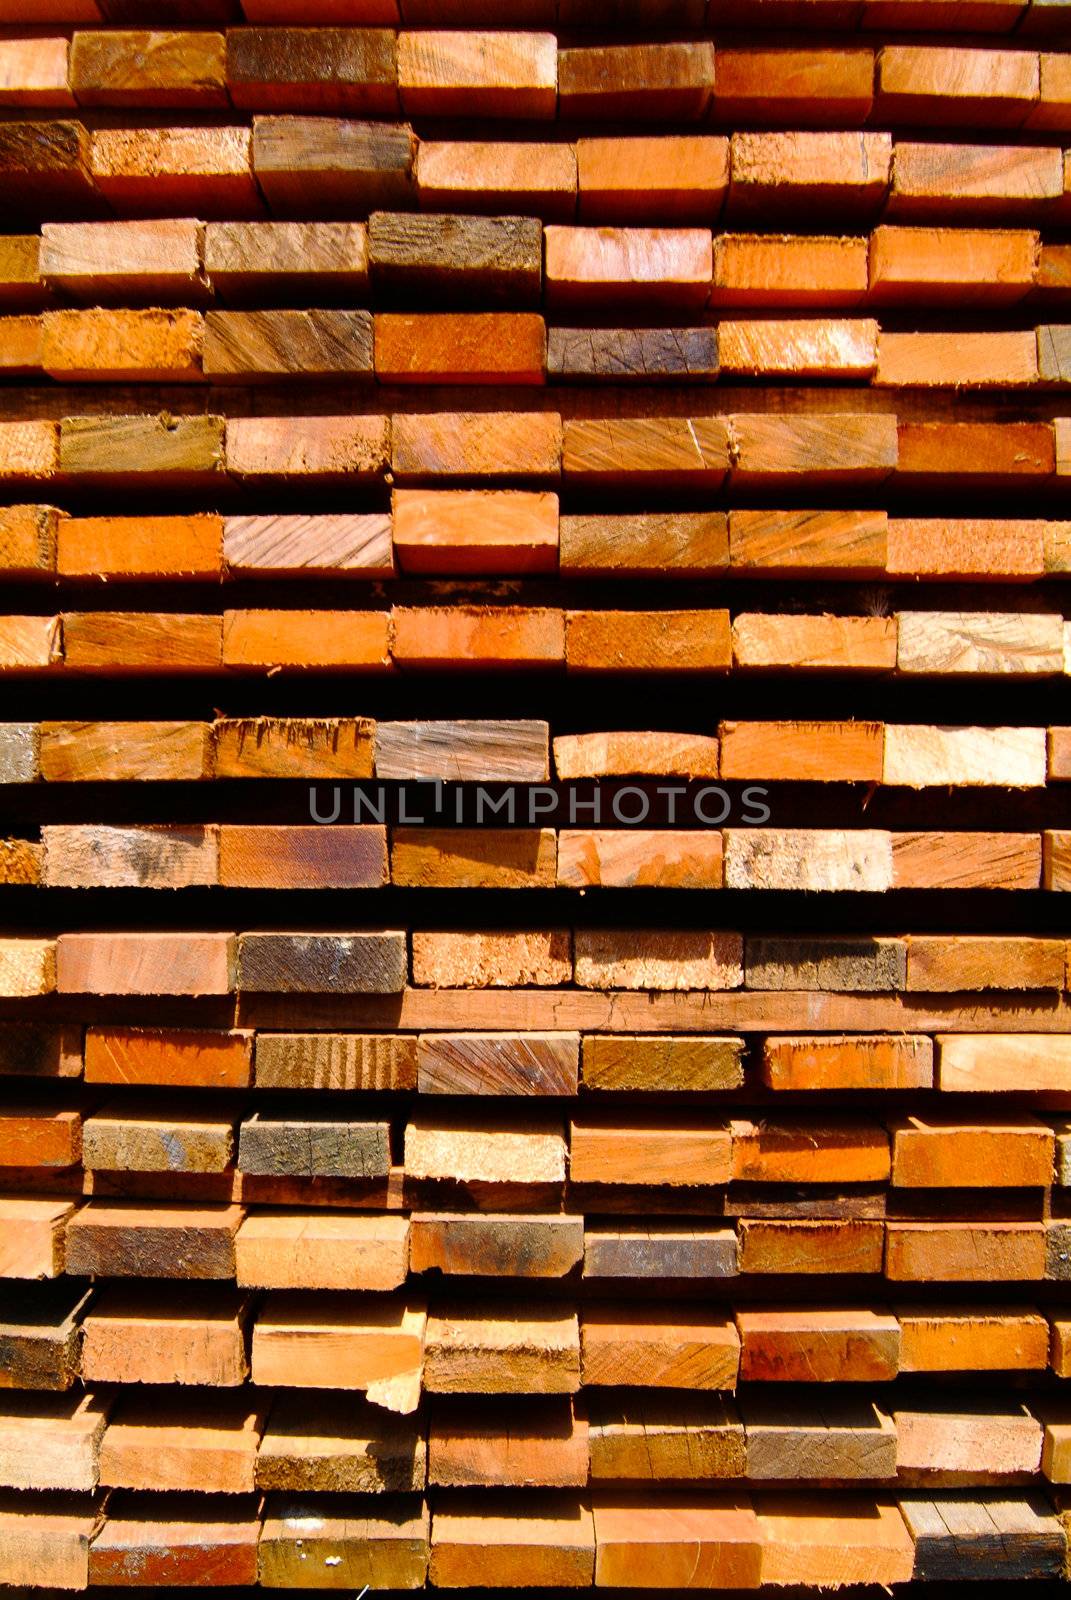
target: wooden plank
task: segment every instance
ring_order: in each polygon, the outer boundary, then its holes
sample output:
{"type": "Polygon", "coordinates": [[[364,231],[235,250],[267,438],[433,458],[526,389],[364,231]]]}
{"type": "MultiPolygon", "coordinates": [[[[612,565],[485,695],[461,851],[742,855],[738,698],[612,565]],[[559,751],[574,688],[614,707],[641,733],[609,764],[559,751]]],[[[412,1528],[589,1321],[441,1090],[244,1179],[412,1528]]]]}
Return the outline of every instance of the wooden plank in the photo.
{"type": "Polygon", "coordinates": [[[741,1343],[740,1380],[791,1382],[883,1382],[894,1377],[898,1369],[900,1330],[896,1319],[888,1313],[863,1308],[827,1309],[809,1307],[772,1309],[738,1309],[735,1315],[741,1343]]]}
{"type": "Polygon", "coordinates": [[[580,1388],[580,1340],[576,1311],[553,1305],[527,1304],[523,1310],[497,1301],[485,1304],[469,1302],[428,1315],[423,1388],[430,1394],[462,1393],[481,1394],[572,1394],[580,1388]]]}
{"type": "Polygon", "coordinates": [[[899,1187],[943,1188],[1046,1187],[1052,1182],[1055,1149],[1052,1129],[1030,1113],[1004,1114],[999,1122],[989,1119],[981,1127],[965,1121],[953,1113],[897,1116],[887,1120],[892,1142],[892,1185],[899,1187]]]}
{"type": "Polygon", "coordinates": [[[55,571],[58,534],[65,515],[52,506],[11,506],[0,509],[0,569],[10,577],[36,578],[55,571]]]}
{"type": "Polygon", "coordinates": [[[742,940],[738,935],[675,929],[599,929],[577,928],[575,935],[575,981],[581,988],[620,988],[640,990],[721,990],[739,988],[743,985],[742,940]]]}
{"type": "Polygon", "coordinates": [[[893,1415],[897,1430],[897,1464],[902,1482],[952,1484],[981,1479],[993,1483],[1021,1474],[1035,1474],[1040,1467],[1043,1433],[1041,1424],[1015,1399],[957,1397],[916,1404],[894,1404],[893,1415]]]}
{"type": "Polygon", "coordinates": [[[768,1183],[871,1183],[888,1181],[890,1171],[889,1137],[876,1120],[842,1113],[818,1116],[809,1113],[775,1113],[757,1118],[734,1117],[730,1124],[732,1139],[733,1181],[768,1183]]]}
{"type": "Polygon", "coordinates": [[[878,380],[879,328],[873,319],[824,318],[723,320],[717,325],[721,369],[727,377],[768,377],[878,380]]]}
{"type": "Polygon", "coordinates": [[[248,1372],[246,1353],[251,1306],[249,1298],[226,1284],[183,1284],[170,1288],[165,1303],[153,1303],[139,1287],[109,1286],[100,1291],[83,1319],[82,1376],[89,1381],[129,1384],[165,1384],[230,1388],[245,1384],[248,1372]]]}
{"type": "Polygon", "coordinates": [[[498,1116],[472,1110],[454,1114],[417,1111],[412,1112],[405,1130],[405,1170],[407,1178],[493,1185],[515,1183],[523,1185],[562,1184],[565,1178],[566,1146],[563,1124],[551,1114],[512,1115],[507,1123],[498,1116]]]}
{"type": "Polygon", "coordinates": [[[537,1398],[517,1397],[511,1399],[507,1418],[498,1399],[437,1397],[431,1407],[428,1429],[428,1481],[431,1485],[455,1488],[489,1487],[532,1488],[583,1488],[587,1486],[589,1429],[586,1417],[578,1416],[570,1397],[541,1396],[537,1398]]]}
{"type": "Polygon", "coordinates": [[[976,1577],[980,1569],[1000,1579],[1019,1580],[1062,1576],[1066,1553],[1066,1535],[1044,1495],[1032,1493],[1005,1494],[971,1490],[962,1493],[900,1498],[899,1506],[915,1545],[915,1578],[920,1581],[958,1581],[976,1577]]]}
{"type": "Polygon", "coordinates": [[[242,1122],[239,1132],[238,1161],[240,1171],[256,1176],[334,1177],[360,1179],[388,1176],[390,1168],[390,1128],[387,1122],[351,1120],[324,1114],[302,1118],[292,1115],[255,1111],[242,1122]]]}
{"type": "Polygon", "coordinates": [[[61,640],[62,618],[32,615],[0,618],[0,672],[33,672],[47,670],[62,663],[63,651],[61,640]]]}
{"type": "Polygon", "coordinates": [[[417,1040],[417,1088],[421,1093],[472,1094],[534,1094],[573,1095],[577,1092],[580,1045],[579,1034],[551,1033],[518,1035],[502,1034],[426,1033],[417,1040]]]}
{"type": "Polygon", "coordinates": [[[49,782],[120,781],[197,781],[211,776],[211,724],[196,722],[45,722],[40,725],[40,776],[49,782]]]}
{"type": "Polygon", "coordinates": [[[177,888],[214,885],[219,879],[218,833],[216,825],[132,827],[65,825],[42,827],[44,853],[43,880],[46,886],[76,888],[110,887],[177,888]]]}
{"type": "Polygon", "coordinates": [[[549,308],[571,309],[621,307],[695,312],[703,307],[708,299],[713,267],[711,234],[706,229],[670,228],[582,228],[550,223],[544,231],[546,301],[549,308]]]}
{"type": "Polygon", "coordinates": [[[557,478],[561,472],[562,422],[557,413],[496,411],[489,413],[468,413],[400,414],[393,417],[391,441],[391,466],[397,483],[457,477],[472,478],[557,478]]]}
{"type": "Polygon", "coordinates": [[[165,671],[202,673],[220,670],[223,635],[219,616],[174,613],[112,612],[69,613],[63,618],[64,664],[68,671],[117,675],[130,674],[157,674],[165,671]]]}
{"type": "MultiPolygon", "coordinates": [[[[1023,479],[1032,480],[1050,477],[1056,468],[1055,437],[1051,423],[1008,423],[998,426],[982,422],[902,421],[898,424],[898,478],[911,485],[932,487],[949,481],[949,473],[975,487],[1016,487],[1023,479]]],[[[1007,629],[1030,625],[1013,616],[1004,625],[1007,629]]],[[[987,619],[994,628],[1001,619],[987,619]]],[[[1043,619],[1035,619],[1034,626],[1043,626],[1043,619]]]]}
{"type": "Polygon", "coordinates": [[[204,322],[200,312],[184,309],[145,309],[121,310],[78,309],[43,313],[39,363],[44,372],[59,382],[117,382],[181,383],[201,381],[204,322]]]}
{"type": "Polygon", "coordinates": [[[898,991],[910,986],[907,981],[909,941],[894,938],[835,936],[805,939],[760,936],[748,937],[745,942],[746,985],[749,989],[778,991],[861,992],[898,991]]]}
{"type": "MultiPolygon", "coordinates": [[[[474,217],[449,213],[375,212],[368,223],[369,266],[373,285],[384,293],[414,295],[439,306],[473,302],[485,306],[538,306],[542,279],[542,229],[536,217],[514,216],[474,217]]],[[[421,145],[421,163],[425,162],[425,150],[466,148],[421,145]]]]}
{"type": "Polygon", "coordinates": [[[515,1214],[442,1213],[413,1212],[411,1219],[411,1268],[415,1273],[433,1269],[452,1276],[561,1278],[570,1272],[584,1257],[584,1222],[580,1216],[515,1214]]]}
{"type": "Polygon", "coordinates": [[[314,417],[262,416],[228,417],[226,431],[226,463],[228,471],[246,480],[292,480],[299,485],[329,484],[344,480],[378,480],[385,471],[390,449],[390,423],[388,417],[377,415],[318,416],[314,417]]]}
{"type": "Polygon", "coordinates": [[[562,470],[569,477],[597,487],[617,486],[655,489],[717,488],[724,480],[730,464],[729,432],[723,416],[658,416],[611,418],[567,418],[564,424],[562,470]]]}
{"type": "Polygon", "coordinates": [[[730,1390],[736,1387],[741,1345],[733,1322],[713,1315],[711,1309],[689,1305],[648,1307],[594,1306],[585,1304],[582,1315],[581,1351],[584,1388],[627,1385],[643,1389],[730,1390]]]}
{"type": "Polygon", "coordinates": [[[553,745],[556,774],[560,778],[648,775],[683,777],[714,777],[718,776],[719,752],[717,739],[698,735],[649,732],[634,733],[611,731],[604,733],[564,736],[554,739],[553,745]]]}
{"type": "Polygon", "coordinates": [[[7,884],[37,885],[43,882],[44,854],[43,845],[24,839],[0,839],[0,883],[7,884]]]}
{"type": "MultiPolygon", "coordinates": [[[[728,140],[716,137],[677,136],[641,138],[581,138],[577,143],[581,219],[602,222],[684,221],[702,222],[714,219],[720,209],[728,182],[728,140]]],[[[637,102],[635,94],[630,96],[629,113],[635,115],[637,102]]],[[[609,52],[621,61],[625,51],[609,52]]],[[[595,52],[587,51],[586,56],[590,62],[595,52]]]]}
{"type": "Polygon", "coordinates": [[[273,26],[228,28],[226,39],[226,88],[233,106],[257,111],[338,113],[388,118],[398,113],[398,66],[395,34],[387,29],[273,26]]]}
{"type": "Polygon", "coordinates": [[[725,884],[732,889],[881,892],[892,887],[892,835],[879,830],[855,829],[845,831],[813,829],[780,830],[730,828],[725,830],[725,884]]]}
{"type": "Polygon", "coordinates": [[[78,214],[88,209],[90,216],[101,209],[91,169],[91,135],[81,122],[74,120],[18,120],[7,121],[0,135],[0,175],[16,216],[36,217],[78,214]]]}
{"type": "Polygon", "coordinates": [[[616,1117],[610,1121],[604,1113],[599,1120],[573,1115],[569,1130],[570,1176],[573,1183],[619,1184],[636,1182],[638,1173],[644,1183],[672,1186],[718,1185],[727,1183],[732,1173],[732,1142],[728,1125],[723,1121],[690,1120],[676,1125],[655,1119],[616,1117]]]}
{"type": "Polygon", "coordinates": [[[174,417],[164,413],[157,415],[96,415],[64,417],[60,426],[59,472],[75,480],[100,487],[142,487],[207,489],[221,476],[224,466],[224,419],[213,415],[174,417]]]}
{"type": "Polygon", "coordinates": [[[319,1212],[290,1212],[274,1211],[245,1217],[235,1239],[236,1275],[238,1285],[260,1289],[391,1290],[405,1283],[409,1261],[409,1219],[400,1216],[319,1212]]]}
{"type": "Polygon", "coordinates": [[[345,889],[378,888],[388,881],[387,829],[370,825],[327,827],[312,825],[279,826],[250,824],[220,824],[219,829],[218,881],[222,887],[297,889],[345,889]]]}
{"type": "Polygon", "coordinates": [[[82,106],[222,108],[228,104],[225,71],[224,35],[209,31],[77,30],[72,37],[70,53],[70,85],[77,102],[82,106]]]}
{"type": "Polygon", "coordinates": [[[4,998],[26,998],[52,993],[56,988],[56,940],[22,936],[0,937],[0,995],[4,998]]]}
{"type": "Polygon", "coordinates": [[[57,422],[44,419],[19,420],[0,423],[0,482],[7,484],[35,483],[55,477],[59,466],[60,428],[57,422]]]}
{"type": "Polygon", "coordinates": [[[936,1042],[939,1086],[945,1091],[994,1092],[1042,1092],[1066,1088],[1067,1067],[1071,1060],[1071,1042],[1060,1038],[1044,1040],[1033,1034],[994,1034],[982,1039],[939,1033],[936,1042]]]}
{"type": "Polygon", "coordinates": [[[479,930],[430,932],[414,928],[411,938],[414,984],[439,989],[506,989],[552,986],[572,982],[573,968],[571,933],[564,929],[485,932],[479,930]]]}
{"type": "Polygon", "coordinates": [[[40,744],[39,725],[34,723],[0,723],[0,782],[7,784],[22,784],[34,782],[40,775],[39,748],[40,744]]]}
{"type": "Polygon", "coordinates": [[[42,281],[39,266],[41,238],[36,234],[12,234],[6,236],[0,248],[0,305],[13,311],[38,311],[48,300],[48,292],[42,281]]]}
{"type": "Polygon", "coordinates": [[[426,1314],[422,1303],[394,1295],[374,1297],[348,1294],[321,1294],[313,1300],[297,1294],[270,1292],[263,1301],[252,1332],[252,1378],[254,1383],[293,1387],[363,1390],[370,1400],[394,1412],[411,1413],[418,1404],[424,1355],[426,1314]]]}
{"type": "Polygon", "coordinates": [[[204,270],[214,291],[228,304],[277,297],[314,299],[324,304],[359,301],[366,296],[368,287],[368,245],[366,224],[345,222],[209,222],[204,231],[204,270]]]}
{"type": "Polygon", "coordinates": [[[912,1579],[915,1544],[896,1504],[888,1499],[875,1500],[871,1495],[839,1497],[832,1505],[828,1496],[768,1495],[756,1500],[762,1551],[760,1572],[762,1584],[810,1583],[820,1588],[855,1584],[887,1586],[912,1579]]]}
{"type": "Polygon", "coordinates": [[[717,1279],[737,1276],[737,1236],[732,1228],[710,1228],[685,1222],[661,1221],[637,1223],[625,1221],[614,1227],[584,1224],[584,1279],[657,1280],[717,1279]]]}
{"type": "Polygon", "coordinates": [[[629,829],[562,830],[558,836],[557,883],[562,886],[585,890],[589,887],[667,887],[689,889],[715,889],[724,886],[722,837],[718,831],[629,829]]]}
{"type": "Polygon", "coordinates": [[[893,1308],[901,1329],[900,1371],[905,1372],[978,1372],[1045,1371],[1049,1362],[1049,1326],[1035,1308],[989,1303],[947,1305],[897,1301],[893,1308]]]}
{"type": "Polygon", "coordinates": [[[1063,193],[1060,151],[1043,147],[1003,145],[897,142],[892,161],[892,181],[887,212],[889,219],[945,223],[959,219],[1006,224],[1043,218],[1063,193]]]}
{"type": "Polygon", "coordinates": [[[1032,329],[1019,332],[964,334],[958,342],[941,333],[909,333],[883,332],[879,338],[877,367],[873,380],[876,387],[927,388],[954,387],[958,389],[1035,386],[1039,381],[1037,340],[1032,329]]]}
{"type": "Polygon", "coordinates": [[[476,670],[494,668],[505,670],[563,666],[565,659],[565,616],[560,610],[534,606],[452,606],[446,607],[394,607],[391,616],[391,652],[393,665],[405,670],[476,670]]]}
{"type": "Polygon", "coordinates": [[[379,722],[375,731],[375,776],[384,779],[433,779],[512,783],[545,782],[548,776],[549,727],[546,722],[518,720],[455,720],[451,721],[379,722]]]}
{"type": "Polygon", "coordinates": [[[780,415],[772,413],[736,413],[727,418],[732,446],[732,481],[741,486],[795,486],[872,484],[881,482],[899,467],[896,418],[874,412],[808,415],[780,415]]]}
{"type": "Polygon", "coordinates": [[[695,672],[728,671],[732,663],[732,641],[728,610],[631,611],[579,610],[565,613],[565,651],[567,670],[579,672],[695,672]]]}
{"type": "Polygon", "coordinates": [[[379,383],[437,385],[540,385],[546,380],[546,335],[542,315],[526,312],[466,312],[425,313],[375,313],[375,374],[379,383]]]}
{"type": "Polygon", "coordinates": [[[392,497],[393,543],[399,564],[406,573],[428,574],[509,573],[555,572],[558,564],[558,495],[527,491],[395,489],[392,497]]]}
{"type": "Polygon", "coordinates": [[[191,1279],[228,1279],[234,1277],[234,1238],[244,1213],[238,1205],[144,1205],[138,1202],[93,1201],[84,1205],[66,1225],[66,1270],[75,1273],[123,1277],[153,1277],[191,1279]]]}
{"type": "Polygon", "coordinates": [[[252,140],[252,162],[256,180],[274,214],[306,219],[313,215],[340,221],[350,217],[366,218],[372,210],[411,204],[416,140],[409,125],[368,123],[315,116],[266,116],[255,119],[252,140]]]}
{"type": "Polygon", "coordinates": [[[233,1088],[248,1087],[252,1081],[253,1034],[249,1031],[218,1032],[109,1026],[87,1028],[85,1046],[85,1076],[87,1083],[233,1088]]]}
{"type": "Polygon", "coordinates": [[[399,993],[406,980],[406,943],[404,933],[383,931],[342,934],[249,933],[239,936],[238,989],[263,993],[399,993]]]}
{"type": "Polygon", "coordinates": [[[35,1504],[16,1492],[0,1495],[0,1574],[5,1585],[26,1585],[34,1589],[53,1584],[62,1590],[86,1590],[89,1580],[89,1547],[104,1521],[103,1500],[91,1494],[47,1496],[35,1504]]]}
{"type": "Polygon", "coordinates": [[[23,1285],[9,1279],[5,1284],[4,1311],[0,1325],[3,1359],[0,1363],[0,1389],[60,1392],[71,1389],[80,1373],[81,1320],[91,1301],[91,1292],[61,1279],[23,1285]]]}
{"type": "Polygon", "coordinates": [[[586,1587],[594,1581],[596,1556],[594,1522],[587,1504],[561,1493],[536,1504],[519,1499],[505,1505],[486,1501],[463,1507],[435,1507],[429,1577],[440,1588],[465,1588],[476,1582],[512,1587],[586,1587]]]}
{"type": "Polygon", "coordinates": [[[224,933],[83,933],[62,934],[57,942],[57,988],[61,994],[224,995],[233,992],[236,958],[236,936],[224,933]]]}
{"type": "Polygon", "coordinates": [[[100,1481],[103,1486],[138,1491],[182,1491],[200,1494],[249,1494],[255,1489],[255,1469],[266,1406],[232,1390],[213,1397],[211,1402],[191,1405],[189,1396],[168,1393],[166,1399],[123,1395],[109,1418],[100,1451],[100,1481]]]}
{"type": "Polygon", "coordinates": [[[885,733],[881,781],[887,785],[902,785],[912,788],[943,786],[997,786],[1020,789],[1045,786],[1046,772],[1044,730],[1037,728],[947,728],[888,724],[885,733]]]}
{"type": "Polygon", "coordinates": [[[826,1399],[786,1399],[760,1390],[743,1393],[740,1404],[747,1444],[746,1475],[750,1480],[888,1480],[896,1477],[896,1431],[890,1417],[871,1400],[850,1395],[826,1399]]]}
{"type": "Polygon", "coordinates": [[[79,1078],[82,1074],[83,1039],[79,1025],[45,1026],[13,1023],[0,1027],[0,1077],[33,1078],[79,1078]]]}
{"type": "Polygon", "coordinates": [[[416,1039],[389,1034],[325,1033],[260,1033],[256,1041],[256,1086],[271,1089],[361,1089],[396,1090],[416,1088],[417,1077],[416,1039]]]}
{"type": "Polygon", "coordinates": [[[100,305],[111,300],[118,304],[200,304],[208,295],[203,271],[204,225],[194,219],[158,217],[150,219],[71,223],[45,222],[41,228],[39,268],[42,281],[76,302],[100,305]]]}
{"type": "Polygon", "coordinates": [[[625,1397],[593,1392],[588,1401],[589,1418],[590,1474],[592,1482],[705,1481],[745,1476],[745,1439],[742,1423],[733,1401],[716,1392],[698,1392],[682,1395],[658,1391],[625,1397]]]}
{"type": "Polygon", "coordinates": [[[856,306],[868,292],[868,242],[866,238],[747,234],[731,232],[718,235],[714,242],[714,274],[711,297],[712,307],[828,308],[856,306]]]}
{"type": "Polygon", "coordinates": [[[403,112],[408,116],[455,117],[554,118],[557,104],[557,42],[550,33],[403,30],[398,36],[398,83],[403,112]]]}
{"type": "Polygon", "coordinates": [[[719,724],[722,778],[779,781],[881,781],[884,726],[877,722],[725,722],[719,724]]]}
{"type": "Polygon", "coordinates": [[[974,888],[1020,890],[1037,889],[1041,884],[1042,860],[1041,838],[1035,834],[979,833],[962,831],[944,833],[896,834],[892,836],[893,858],[893,888],[955,889],[974,888]]]}
{"type": "Polygon", "coordinates": [[[727,211],[731,221],[759,216],[798,219],[805,215],[866,220],[873,216],[884,200],[889,186],[893,156],[892,139],[888,133],[805,132],[733,133],[731,144],[731,184],[727,211]]]}
{"type": "Polygon", "coordinates": [[[653,1503],[604,1491],[594,1498],[594,1519],[597,1545],[596,1584],[616,1587],[639,1583],[646,1587],[750,1589],[758,1588],[761,1556],[760,1527],[750,1499],[722,1493],[705,1493],[701,1498],[674,1493],[653,1503]]]}
{"type": "Polygon", "coordinates": [[[876,107],[880,115],[911,126],[964,124],[991,127],[1016,127],[1022,125],[1038,101],[1041,89],[1038,54],[1027,50],[973,49],[967,53],[941,46],[885,44],[877,57],[876,107]]]}
{"type": "Polygon", "coordinates": [[[560,49],[558,60],[558,88],[560,115],[568,120],[656,120],[674,122],[702,121],[706,116],[714,86],[715,67],[713,43],[704,39],[690,42],[617,44],[560,49]]]}
{"type": "Polygon", "coordinates": [[[391,830],[391,883],[405,887],[454,889],[463,888],[516,889],[554,887],[558,843],[553,829],[518,829],[434,828],[424,827],[396,827],[391,830]]]}
{"type": "Polygon", "coordinates": [[[259,1489],[310,1492],[385,1493],[420,1489],[424,1487],[427,1451],[424,1436],[416,1423],[349,1395],[344,1409],[338,1406],[337,1397],[283,1393],[275,1396],[262,1435],[256,1461],[256,1482],[259,1489]]]}
{"type": "Polygon", "coordinates": [[[90,138],[91,183],[109,205],[126,214],[154,216],[166,209],[185,215],[244,217],[260,215],[264,206],[252,172],[252,137],[246,126],[97,128],[90,138]]]}
{"type": "Polygon", "coordinates": [[[741,1218],[739,1225],[741,1273],[766,1275],[833,1274],[869,1275],[882,1272],[884,1228],[882,1221],[856,1218],[838,1219],[759,1218],[741,1218]]]}
{"type": "Polygon", "coordinates": [[[765,1038],[763,1045],[762,1080],[772,1089],[891,1088],[925,1088],[933,1085],[933,1046],[929,1038],[902,1036],[809,1037],[798,1035],[765,1038]]]}
{"type": "Polygon", "coordinates": [[[429,1557],[429,1512],[423,1501],[406,1498],[378,1500],[366,1511],[359,1501],[330,1502],[317,1514],[311,1516],[308,1501],[273,1495],[267,1504],[259,1542],[258,1575],[260,1585],[277,1588],[308,1585],[311,1579],[319,1586],[344,1587],[357,1591],[364,1585],[404,1590],[424,1587],[429,1557]]]}
{"type": "Polygon", "coordinates": [[[981,1282],[994,1283],[1041,1280],[1045,1275],[1045,1231],[1041,1222],[887,1222],[885,1276],[891,1280],[925,1282],[981,1282]]]}
{"type": "Polygon", "coordinates": [[[373,371],[372,318],[370,311],[273,309],[208,311],[204,317],[203,376],[210,382],[218,384],[243,384],[298,379],[305,380],[371,377],[373,371]]]}
{"type": "Polygon", "coordinates": [[[89,1572],[91,1584],[169,1586],[217,1584],[251,1585],[257,1580],[257,1543],[261,1527],[254,1498],[229,1496],[219,1501],[207,1496],[169,1497],[162,1505],[157,1496],[118,1497],[109,1503],[107,1521],[90,1549],[89,1572]]]}
{"type": "Polygon", "coordinates": [[[143,1107],[112,1101],[85,1117],[82,1139],[82,1159],[87,1171],[221,1173],[231,1170],[234,1148],[234,1113],[191,1108],[185,1111],[176,1106],[143,1107]]]}
{"type": "Polygon", "coordinates": [[[39,35],[8,38],[3,41],[2,62],[0,66],[0,103],[16,107],[45,106],[73,106],[75,102],[69,85],[68,70],[68,39],[60,35],[50,36],[39,35]]]}
{"type": "Polygon", "coordinates": [[[718,334],[714,328],[633,329],[629,328],[567,328],[550,328],[547,334],[547,379],[570,382],[603,381],[617,384],[715,381],[719,373],[718,334]]]}
{"type": "Polygon", "coordinates": [[[575,213],[577,189],[577,158],[573,146],[568,143],[428,141],[419,144],[416,160],[416,183],[421,210],[443,213],[499,214],[505,209],[549,221],[571,221],[575,213]]]}
{"type": "Polygon", "coordinates": [[[658,577],[667,572],[675,577],[697,577],[723,571],[729,562],[728,519],[722,511],[665,513],[645,512],[623,515],[566,515],[560,519],[560,568],[563,575],[596,575],[607,578],[640,576],[658,577]]]}
{"type": "Polygon", "coordinates": [[[212,725],[215,776],[219,778],[305,778],[334,777],[369,778],[372,774],[372,756],[375,725],[366,718],[278,718],[265,716],[248,718],[219,718],[212,725]]]}
{"type": "Polygon", "coordinates": [[[743,1041],[732,1038],[691,1038],[686,1036],[650,1038],[625,1034],[587,1035],[581,1041],[581,1078],[585,1089],[596,1091],[720,1091],[740,1088],[744,1083],[743,1041]]]}
{"type": "Polygon", "coordinates": [[[834,127],[859,126],[869,118],[874,96],[875,54],[870,48],[844,45],[835,52],[817,48],[769,49],[747,46],[739,48],[732,45],[718,51],[713,116],[735,128],[783,120],[793,127],[834,127]]]}
{"type": "Polygon", "coordinates": [[[0,1279],[51,1279],[60,1276],[66,1269],[66,1228],[75,1211],[72,1203],[63,1199],[7,1197],[0,1197],[0,1279]]]}
{"type": "Polygon", "coordinates": [[[897,623],[893,618],[825,615],[819,616],[739,613],[732,624],[733,666],[738,669],[787,669],[802,671],[890,672],[897,666],[897,623]]]}

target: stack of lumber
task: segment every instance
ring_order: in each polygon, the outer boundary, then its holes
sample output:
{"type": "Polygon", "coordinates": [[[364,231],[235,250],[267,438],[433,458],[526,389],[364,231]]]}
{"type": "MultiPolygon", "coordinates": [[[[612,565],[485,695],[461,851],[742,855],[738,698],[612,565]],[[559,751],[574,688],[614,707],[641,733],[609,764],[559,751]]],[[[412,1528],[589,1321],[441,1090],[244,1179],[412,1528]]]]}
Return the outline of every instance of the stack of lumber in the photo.
{"type": "Polygon", "coordinates": [[[1071,17],[1062,0],[0,0],[0,1591],[554,1589],[859,1590],[1071,1577],[1071,1016],[1071,710],[1071,17]]]}

